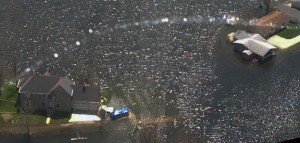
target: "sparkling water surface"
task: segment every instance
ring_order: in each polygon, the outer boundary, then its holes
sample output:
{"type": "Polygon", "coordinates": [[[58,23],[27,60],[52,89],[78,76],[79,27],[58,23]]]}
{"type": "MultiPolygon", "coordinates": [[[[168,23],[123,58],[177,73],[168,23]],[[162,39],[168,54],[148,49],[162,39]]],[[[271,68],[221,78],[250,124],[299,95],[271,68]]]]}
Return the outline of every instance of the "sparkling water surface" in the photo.
{"type": "MultiPolygon", "coordinates": [[[[118,121],[108,124],[107,128],[118,126],[118,130],[97,131],[78,128],[60,135],[33,135],[31,142],[67,142],[78,132],[90,138],[86,142],[149,142],[274,142],[299,136],[299,90],[300,86],[298,57],[299,51],[295,49],[288,51],[278,51],[278,56],[268,64],[262,65],[243,62],[232,50],[232,45],[226,43],[226,35],[240,28],[244,29],[248,21],[262,14],[261,10],[256,7],[257,1],[241,0],[237,1],[217,0],[125,0],[89,0],[85,1],[77,0],[19,1],[0,1],[1,19],[1,61],[5,66],[4,73],[5,77],[13,77],[21,73],[34,71],[42,73],[47,71],[53,75],[67,76],[80,84],[87,79],[90,84],[110,87],[115,86],[123,87],[123,95],[115,98],[128,107],[136,117],[157,118],[164,116],[172,118],[172,122],[155,122],[144,125],[136,126],[129,121],[118,121]],[[238,21],[231,26],[229,21],[238,21]],[[145,133],[150,139],[143,138],[145,133]]],[[[4,140],[10,136],[3,136],[4,140]]]]}

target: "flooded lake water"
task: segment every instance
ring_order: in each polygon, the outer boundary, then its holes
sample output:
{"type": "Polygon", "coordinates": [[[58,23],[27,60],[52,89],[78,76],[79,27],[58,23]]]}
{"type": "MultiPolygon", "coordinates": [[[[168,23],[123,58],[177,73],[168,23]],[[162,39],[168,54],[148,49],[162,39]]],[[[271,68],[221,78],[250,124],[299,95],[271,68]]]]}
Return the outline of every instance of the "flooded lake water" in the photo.
{"type": "MultiPolygon", "coordinates": [[[[257,6],[258,2],[245,0],[236,1],[218,0],[161,1],[155,0],[151,1],[143,0],[138,1],[110,0],[67,1],[63,0],[53,0],[34,2],[25,0],[21,1],[0,1],[1,19],[1,48],[0,59],[3,66],[3,76],[12,79],[20,73],[29,72],[33,70],[40,73],[49,72],[54,75],[67,76],[80,84],[87,79],[90,84],[113,87],[114,86],[122,87],[121,95],[114,95],[132,111],[137,118],[158,118],[162,116],[174,117],[174,121],[154,123],[136,126],[125,120],[111,122],[104,127],[105,131],[99,131],[98,127],[92,130],[88,131],[83,128],[75,128],[62,134],[32,135],[30,142],[68,142],[79,131],[83,137],[88,135],[89,139],[81,142],[203,142],[207,141],[218,142],[274,142],[300,136],[299,119],[299,91],[300,87],[299,74],[300,64],[298,64],[300,47],[277,52],[276,58],[269,63],[262,65],[246,62],[233,52],[232,45],[226,42],[227,34],[241,28],[246,29],[241,25],[226,25],[223,18],[231,15],[238,17],[240,21],[245,22],[263,13],[257,6]],[[122,127],[115,130],[115,126],[122,127]]],[[[5,134],[3,142],[11,142],[11,136],[5,134]]]]}

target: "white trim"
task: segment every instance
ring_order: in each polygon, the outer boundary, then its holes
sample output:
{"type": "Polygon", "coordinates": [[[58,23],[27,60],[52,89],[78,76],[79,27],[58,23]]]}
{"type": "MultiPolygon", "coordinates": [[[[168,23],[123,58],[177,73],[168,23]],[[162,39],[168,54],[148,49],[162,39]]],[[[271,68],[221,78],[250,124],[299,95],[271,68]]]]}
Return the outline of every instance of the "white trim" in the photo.
{"type": "Polygon", "coordinates": [[[20,79],[18,81],[17,87],[19,87],[20,79]]]}

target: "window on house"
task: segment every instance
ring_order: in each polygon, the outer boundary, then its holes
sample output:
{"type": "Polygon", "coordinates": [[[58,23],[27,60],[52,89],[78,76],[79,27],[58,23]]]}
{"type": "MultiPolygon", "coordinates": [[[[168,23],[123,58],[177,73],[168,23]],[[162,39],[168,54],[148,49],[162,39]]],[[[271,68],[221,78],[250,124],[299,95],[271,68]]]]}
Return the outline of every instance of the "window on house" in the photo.
{"type": "Polygon", "coordinates": [[[45,107],[45,103],[43,101],[42,106],[43,107],[45,107]]]}
{"type": "Polygon", "coordinates": [[[58,104],[55,106],[58,108],[61,106],[58,104]]]}

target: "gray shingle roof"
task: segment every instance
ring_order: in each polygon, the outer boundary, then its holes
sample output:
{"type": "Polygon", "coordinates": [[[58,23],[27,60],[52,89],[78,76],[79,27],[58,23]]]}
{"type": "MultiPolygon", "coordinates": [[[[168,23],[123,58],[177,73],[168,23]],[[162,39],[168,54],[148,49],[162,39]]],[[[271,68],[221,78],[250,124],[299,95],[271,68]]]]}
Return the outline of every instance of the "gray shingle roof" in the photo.
{"type": "Polygon", "coordinates": [[[54,86],[58,83],[59,79],[59,77],[47,76],[34,76],[25,84],[24,84],[20,91],[22,94],[22,92],[39,93],[49,93],[54,86]]]}
{"type": "Polygon", "coordinates": [[[293,9],[294,8],[298,10],[300,10],[300,0],[295,0],[291,1],[291,5],[293,9]]]}
{"type": "Polygon", "coordinates": [[[248,33],[245,31],[241,30],[238,30],[234,33],[234,37],[239,40],[241,39],[250,38],[252,35],[248,33]]]}
{"type": "Polygon", "coordinates": [[[278,8],[278,9],[287,15],[293,18],[293,20],[298,20],[293,22],[300,22],[300,11],[299,11],[296,9],[289,7],[285,5],[280,5],[278,8]]]}
{"type": "Polygon", "coordinates": [[[85,87],[81,85],[74,85],[72,86],[73,90],[72,101],[89,102],[100,102],[100,87],[92,86],[85,86],[85,87]]]}
{"type": "Polygon", "coordinates": [[[19,89],[20,87],[20,93],[27,93],[25,92],[33,93],[46,94],[50,92],[55,88],[58,86],[60,86],[65,90],[71,95],[72,90],[71,85],[74,85],[74,83],[70,80],[63,78],[62,78],[55,76],[30,76],[32,77],[27,77],[22,80],[20,80],[19,89]]]}
{"type": "Polygon", "coordinates": [[[234,43],[238,44],[242,44],[246,47],[252,52],[257,54],[263,57],[264,56],[265,56],[270,49],[274,49],[275,47],[265,42],[265,39],[260,36],[259,34],[256,34],[254,35],[250,38],[243,39],[235,41],[234,43]]]}
{"type": "Polygon", "coordinates": [[[30,76],[26,76],[26,77],[19,79],[17,87],[24,87],[22,86],[28,82],[30,78],[33,78],[30,76]]]}
{"type": "Polygon", "coordinates": [[[72,91],[74,89],[70,86],[75,84],[74,83],[74,82],[68,79],[64,78],[60,78],[59,83],[58,81],[58,85],[62,87],[69,95],[72,95],[72,91]]]}

